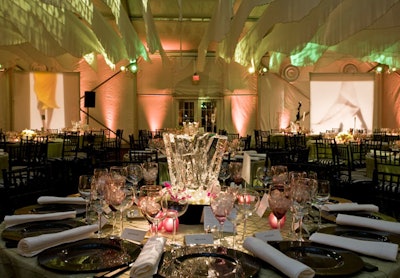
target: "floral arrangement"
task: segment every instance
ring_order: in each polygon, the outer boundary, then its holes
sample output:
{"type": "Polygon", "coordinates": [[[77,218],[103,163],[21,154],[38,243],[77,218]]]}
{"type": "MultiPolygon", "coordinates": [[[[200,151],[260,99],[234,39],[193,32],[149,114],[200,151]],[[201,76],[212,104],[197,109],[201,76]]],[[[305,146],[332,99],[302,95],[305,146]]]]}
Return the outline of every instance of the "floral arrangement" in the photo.
{"type": "Polygon", "coordinates": [[[347,132],[340,132],[335,136],[335,140],[340,143],[346,143],[354,140],[353,135],[347,132]]]}
{"type": "Polygon", "coordinates": [[[28,129],[24,129],[21,133],[21,138],[25,138],[32,139],[36,137],[37,133],[33,130],[28,129]]]}

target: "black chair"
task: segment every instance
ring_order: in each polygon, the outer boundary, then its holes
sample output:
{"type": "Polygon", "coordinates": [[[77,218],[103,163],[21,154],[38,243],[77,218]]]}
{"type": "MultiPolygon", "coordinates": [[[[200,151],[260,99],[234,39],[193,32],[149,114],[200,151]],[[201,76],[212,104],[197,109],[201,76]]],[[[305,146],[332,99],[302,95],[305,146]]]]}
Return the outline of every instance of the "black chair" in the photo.
{"type": "Polygon", "coordinates": [[[400,174],[391,173],[375,170],[373,177],[374,186],[373,197],[372,201],[379,207],[380,212],[393,217],[400,221],[400,174]]]}
{"type": "Polygon", "coordinates": [[[330,166],[334,165],[333,157],[332,152],[332,146],[337,144],[336,143],[335,139],[319,138],[320,139],[316,139],[315,143],[316,151],[316,163],[321,165],[330,166]]]}

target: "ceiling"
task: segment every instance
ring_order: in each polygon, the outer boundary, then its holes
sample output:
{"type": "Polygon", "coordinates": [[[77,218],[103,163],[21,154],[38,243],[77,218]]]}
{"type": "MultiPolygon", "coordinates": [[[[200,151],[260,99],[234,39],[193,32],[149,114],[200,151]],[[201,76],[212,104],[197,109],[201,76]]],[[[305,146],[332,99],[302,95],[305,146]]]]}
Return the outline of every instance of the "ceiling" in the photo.
{"type": "Polygon", "coordinates": [[[168,55],[179,54],[192,55],[197,58],[197,65],[199,72],[203,69],[206,55],[211,55],[224,59],[227,63],[234,61],[245,66],[259,66],[261,62],[268,65],[271,69],[278,69],[281,62],[288,58],[296,66],[315,64],[324,53],[336,53],[338,57],[352,57],[364,61],[381,63],[391,66],[400,67],[400,21],[398,17],[400,10],[399,0],[262,0],[86,0],[0,0],[0,62],[4,68],[15,67],[26,70],[45,70],[54,71],[73,70],[83,56],[88,63],[93,63],[97,53],[104,56],[111,66],[121,61],[137,59],[151,60],[151,54],[160,55],[167,60],[168,55]]]}

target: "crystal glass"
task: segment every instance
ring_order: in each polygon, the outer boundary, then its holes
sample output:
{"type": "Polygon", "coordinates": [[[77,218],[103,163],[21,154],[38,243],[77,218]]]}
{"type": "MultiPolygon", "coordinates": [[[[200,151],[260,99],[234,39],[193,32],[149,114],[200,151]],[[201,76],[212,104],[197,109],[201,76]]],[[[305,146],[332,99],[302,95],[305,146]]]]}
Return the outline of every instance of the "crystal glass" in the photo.
{"type": "Polygon", "coordinates": [[[93,207],[96,212],[98,216],[98,223],[99,227],[98,232],[98,237],[101,237],[102,233],[101,232],[102,225],[101,220],[103,211],[103,207],[105,203],[105,194],[106,188],[110,185],[111,181],[109,174],[107,169],[95,169],[94,172],[94,178],[92,179],[91,190],[91,207],[93,207]]]}
{"type": "Polygon", "coordinates": [[[138,190],[138,185],[140,181],[143,177],[143,172],[142,167],[138,164],[130,164],[126,166],[127,172],[127,182],[132,184],[135,189],[138,190]]]}
{"type": "Polygon", "coordinates": [[[114,178],[116,176],[120,176],[126,178],[127,174],[127,167],[121,166],[111,166],[109,172],[112,178],[114,178]]]}
{"type": "Polygon", "coordinates": [[[222,185],[226,185],[226,180],[230,178],[231,174],[230,175],[229,164],[228,162],[222,162],[220,170],[218,177],[222,182],[222,185]]]}
{"type": "MultiPolygon", "coordinates": [[[[143,207],[142,209],[142,201],[146,200],[144,199],[149,195],[160,194],[162,193],[158,193],[162,190],[162,186],[158,185],[143,185],[142,187],[141,185],[139,192],[136,192],[138,196],[137,197],[136,203],[141,213],[149,223],[149,227],[150,231],[153,231],[152,226],[152,221],[146,217],[146,213],[145,212],[143,207]]],[[[143,204],[145,204],[145,202],[143,202],[143,204]]]]}
{"type": "Polygon", "coordinates": [[[287,211],[291,206],[290,194],[289,194],[287,185],[284,183],[272,183],[269,188],[268,201],[270,209],[277,219],[277,229],[281,229],[281,219],[286,215],[287,211]]]}
{"type": "Polygon", "coordinates": [[[287,166],[283,165],[273,165],[272,167],[271,165],[271,170],[272,178],[273,182],[280,183],[284,183],[288,182],[288,170],[287,166]]]}
{"type": "Polygon", "coordinates": [[[293,207],[293,211],[298,218],[299,222],[299,232],[298,241],[304,241],[303,236],[303,218],[308,212],[313,195],[315,191],[315,180],[307,178],[299,178],[294,181],[291,187],[290,192],[293,207]]]}
{"type": "MultiPolygon", "coordinates": [[[[115,209],[119,211],[119,223],[120,221],[119,228],[119,229],[122,234],[124,227],[124,220],[123,222],[124,216],[124,212],[131,207],[134,203],[136,199],[136,191],[134,187],[133,187],[129,184],[124,184],[121,186],[112,186],[110,187],[111,191],[111,195],[109,201],[110,205],[112,205],[115,209]]],[[[118,230],[114,230],[114,234],[116,231],[118,230]]]]}
{"type": "Polygon", "coordinates": [[[224,228],[224,224],[227,219],[228,216],[231,212],[234,206],[235,198],[235,196],[231,191],[222,189],[221,190],[220,192],[213,192],[210,197],[210,206],[213,213],[220,225],[219,234],[219,241],[220,245],[222,245],[223,233],[224,228]]]}
{"type": "Polygon", "coordinates": [[[231,162],[230,164],[230,168],[231,178],[236,185],[241,185],[243,181],[242,174],[242,166],[243,166],[242,162],[231,162]]]}
{"type": "Polygon", "coordinates": [[[319,212],[318,228],[320,229],[321,227],[321,207],[329,200],[330,196],[330,184],[329,180],[317,180],[317,187],[316,191],[314,195],[314,199],[317,205],[319,212]]]}
{"type": "Polygon", "coordinates": [[[156,182],[158,174],[158,163],[154,162],[146,162],[142,164],[143,177],[146,185],[154,185],[156,182]]]}
{"type": "Polygon", "coordinates": [[[247,225],[247,221],[248,217],[252,215],[257,209],[260,203],[260,196],[259,192],[253,189],[249,188],[244,188],[240,190],[236,193],[235,207],[243,216],[243,226],[242,243],[244,240],[246,235],[247,225]]]}
{"type": "Polygon", "coordinates": [[[140,206],[141,210],[144,214],[146,219],[151,223],[152,223],[155,229],[155,236],[158,236],[159,227],[159,223],[163,220],[164,220],[166,216],[166,212],[163,207],[162,205],[163,199],[163,195],[161,190],[157,192],[148,192],[146,196],[140,201],[140,206]]]}
{"type": "Polygon", "coordinates": [[[78,191],[82,197],[83,198],[85,199],[85,219],[86,223],[89,223],[88,214],[88,207],[89,207],[91,188],[93,175],[80,175],[79,178],[78,191]]]}
{"type": "Polygon", "coordinates": [[[173,222],[173,232],[172,239],[169,246],[179,246],[180,244],[175,240],[176,232],[176,222],[177,218],[185,214],[188,208],[189,203],[188,200],[189,197],[185,191],[187,190],[182,191],[176,188],[169,187],[164,191],[163,198],[162,206],[165,212],[167,210],[167,217],[172,218],[173,222]]]}
{"type": "Polygon", "coordinates": [[[256,173],[257,180],[261,182],[263,184],[264,190],[268,190],[268,187],[269,185],[272,181],[272,175],[271,171],[268,167],[262,166],[257,168],[256,173]]]}

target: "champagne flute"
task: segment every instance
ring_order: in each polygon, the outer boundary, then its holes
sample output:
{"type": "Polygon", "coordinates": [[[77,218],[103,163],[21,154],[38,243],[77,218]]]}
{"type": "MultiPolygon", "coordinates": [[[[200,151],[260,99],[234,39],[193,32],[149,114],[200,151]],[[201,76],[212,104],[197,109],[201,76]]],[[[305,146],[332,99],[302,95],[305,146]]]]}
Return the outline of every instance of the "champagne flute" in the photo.
{"type": "Polygon", "coordinates": [[[269,190],[268,199],[269,206],[272,212],[277,219],[277,229],[281,229],[281,219],[286,215],[287,211],[291,206],[291,201],[289,197],[290,196],[288,192],[287,191],[287,187],[285,183],[272,183],[270,186],[269,190]]]}
{"type": "Polygon", "coordinates": [[[91,188],[92,180],[93,176],[91,175],[80,175],[79,178],[78,191],[82,197],[83,198],[85,199],[85,220],[87,224],[89,222],[88,215],[88,210],[90,198],[91,188]]]}
{"type": "Polygon", "coordinates": [[[224,224],[227,219],[228,216],[231,212],[234,206],[235,196],[231,191],[227,190],[221,190],[219,193],[215,192],[211,194],[210,199],[210,206],[213,213],[220,225],[219,234],[219,241],[220,245],[222,245],[223,233],[224,228],[224,224]]]}
{"type": "Polygon", "coordinates": [[[317,187],[316,192],[314,196],[314,200],[316,201],[319,212],[318,229],[320,229],[322,224],[321,223],[322,206],[329,200],[330,196],[330,182],[327,180],[317,180],[317,187]]]}
{"type": "Polygon", "coordinates": [[[309,206],[312,199],[313,192],[315,191],[315,180],[307,178],[299,178],[295,180],[290,192],[293,206],[294,213],[295,213],[299,220],[299,232],[298,241],[304,241],[303,236],[303,220],[304,216],[308,213],[309,206]]]}
{"type": "Polygon", "coordinates": [[[98,237],[101,237],[102,233],[101,234],[102,225],[101,221],[102,217],[104,203],[105,193],[107,186],[111,183],[110,178],[107,169],[95,169],[94,174],[94,178],[92,179],[91,190],[91,202],[93,207],[97,213],[98,219],[98,223],[99,227],[98,232],[98,237]]]}

